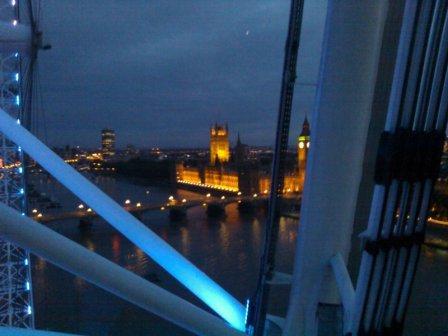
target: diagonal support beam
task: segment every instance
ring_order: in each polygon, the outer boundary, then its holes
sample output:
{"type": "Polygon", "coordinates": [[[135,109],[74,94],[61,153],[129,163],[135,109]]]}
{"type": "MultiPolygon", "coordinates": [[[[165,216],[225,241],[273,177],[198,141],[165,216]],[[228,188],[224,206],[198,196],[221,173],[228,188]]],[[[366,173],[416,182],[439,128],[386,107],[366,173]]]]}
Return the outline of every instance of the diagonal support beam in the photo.
{"type": "Polygon", "coordinates": [[[23,150],[66,187],[87,204],[96,212],[136,245],[213,310],[235,328],[241,331],[245,331],[245,309],[243,305],[204,273],[148,228],[82,175],[66,163],[39,140],[19,124],[5,112],[0,109],[0,130],[12,141],[21,146],[23,150]]]}
{"type": "Polygon", "coordinates": [[[351,317],[354,305],[355,297],[355,291],[349,274],[343,258],[341,254],[337,253],[330,259],[330,263],[335,279],[341,299],[344,311],[343,326],[344,324],[344,334],[348,334],[349,332],[351,317]]]}
{"type": "Polygon", "coordinates": [[[61,235],[41,224],[36,222],[5,205],[0,202],[0,236],[5,239],[14,243],[45,259],[67,271],[80,277],[144,309],[170,321],[198,335],[211,336],[219,336],[224,335],[243,336],[243,333],[233,328],[220,318],[199,308],[185,300],[159,287],[61,235]]]}

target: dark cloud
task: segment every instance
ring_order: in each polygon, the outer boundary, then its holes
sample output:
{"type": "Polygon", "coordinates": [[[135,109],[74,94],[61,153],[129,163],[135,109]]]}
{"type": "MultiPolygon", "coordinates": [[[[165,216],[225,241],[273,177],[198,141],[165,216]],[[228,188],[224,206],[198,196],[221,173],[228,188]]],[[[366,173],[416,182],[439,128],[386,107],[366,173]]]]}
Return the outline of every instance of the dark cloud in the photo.
{"type": "MultiPolygon", "coordinates": [[[[243,1],[177,0],[165,1],[131,0],[45,0],[41,22],[47,40],[53,45],[53,50],[40,54],[40,74],[46,114],[46,125],[49,143],[53,145],[76,144],[96,147],[99,143],[99,130],[104,127],[115,128],[120,146],[132,143],[141,146],[204,146],[208,143],[207,132],[210,123],[227,121],[235,136],[239,130],[245,142],[252,144],[272,144],[275,127],[289,8],[289,0],[247,0],[243,1]]],[[[299,82],[314,83],[317,74],[324,14],[324,0],[307,2],[298,72],[299,82]]],[[[314,87],[297,85],[292,136],[297,135],[303,115],[311,110],[314,96],[314,87]]]]}

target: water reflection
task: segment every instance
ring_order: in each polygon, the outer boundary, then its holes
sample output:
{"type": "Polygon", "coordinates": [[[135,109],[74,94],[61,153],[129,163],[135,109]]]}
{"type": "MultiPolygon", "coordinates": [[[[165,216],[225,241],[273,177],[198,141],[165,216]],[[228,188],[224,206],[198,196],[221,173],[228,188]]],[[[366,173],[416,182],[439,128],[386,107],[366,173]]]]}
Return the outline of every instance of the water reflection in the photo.
{"type": "MultiPolygon", "coordinates": [[[[265,216],[262,210],[246,216],[239,213],[236,203],[226,206],[226,217],[218,220],[207,218],[204,207],[189,208],[184,223],[170,223],[167,211],[155,211],[143,213],[142,219],[145,224],[242,302],[252,295],[258,275],[258,265],[263,237],[265,216]]],[[[33,258],[33,280],[37,328],[89,335],[191,335],[176,327],[91,285],[83,280],[68,274],[39,258],[33,258]]],[[[50,223],[49,227],[120,265],[195,303],[201,304],[140,250],[101,219],[95,219],[91,231],[80,232],[77,219],[50,223]]],[[[407,335],[425,334],[425,330],[446,330],[445,324],[448,305],[445,298],[448,294],[446,283],[448,276],[448,257],[446,252],[424,247],[415,285],[411,308],[409,312],[407,335]],[[426,323],[432,324],[430,329],[424,327],[426,323]]],[[[147,200],[165,202],[170,194],[187,199],[200,198],[205,196],[184,191],[174,192],[168,189],[152,187],[149,196],[147,186],[108,177],[98,177],[99,187],[106,191],[115,199],[121,202],[128,197],[132,200],[147,200]]],[[[276,262],[278,270],[291,273],[297,235],[297,220],[281,218],[276,262]]],[[[64,210],[75,208],[78,200],[61,186],[40,176],[33,182],[41,192],[54,193],[54,197],[64,206],[64,210]]],[[[280,315],[283,311],[288,298],[287,287],[274,292],[272,300],[272,309],[280,315]]]]}
{"type": "Polygon", "coordinates": [[[111,238],[113,255],[113,261],[116,263],[120,263],[121,258],[121,237],[118,233],[114,233],[111,238]]]}
{"type": "Polygon", "coordinates": [[[221,250],[227,258],[228,257],[230,245],[230,231],[228,225],[226,225],[220,222],[219,225],[219,231],[218,229],[219,235],[219,246],[213,248],[217,248],[221,250]]]}
{"type": "Polygon", "coordinates": [[[187,228],[183,227],[179,228],[181,236],[182,247],[181,251],[183,255],[189,255],[190,253],[189,247],[190,245],[189,231],[187,228]]]}

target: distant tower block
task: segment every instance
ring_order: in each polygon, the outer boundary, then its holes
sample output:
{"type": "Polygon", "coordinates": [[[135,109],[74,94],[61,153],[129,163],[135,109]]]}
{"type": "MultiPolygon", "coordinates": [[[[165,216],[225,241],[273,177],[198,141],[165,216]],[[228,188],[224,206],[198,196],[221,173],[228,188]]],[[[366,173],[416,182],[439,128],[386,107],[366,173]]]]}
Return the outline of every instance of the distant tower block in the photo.
{"type": "Polygon", "coordinates": [[[306,116],[303,124],[301,133],[298,138],[297,142],[298,150],[298,180],[299,192],[302,192],[304,186],[306,171],[306,167],[308,155],[310,144],[310,126],[306,116]]]}
{"type": "Polygon", "coordinates": [[[215,165],[217,160],[221,163],[225,163],[229,161],[230,157],[229,133],[227,124],[225,127],[215,124],[210,130],[210,161],[211,165],[215,165]]]}
{"type": "Polygon", "coordinates": [[[110,157],[115,155],[115,142],[116,138],[114,130],[108,129],[103,129],[101,133],[102,139],[101,138],[102,149],[102,153],[104,158],[110,157]]]}

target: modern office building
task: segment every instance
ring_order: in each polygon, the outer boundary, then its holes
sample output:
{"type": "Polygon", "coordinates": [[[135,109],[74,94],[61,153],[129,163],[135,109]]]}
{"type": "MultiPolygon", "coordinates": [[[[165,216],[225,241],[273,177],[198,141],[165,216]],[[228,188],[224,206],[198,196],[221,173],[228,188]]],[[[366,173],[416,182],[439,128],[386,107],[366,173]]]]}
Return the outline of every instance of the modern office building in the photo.
{"type": "Polygon", "coordinates": [[[116,138],[115,131],[111,129],[103,129],[101,133],[101,148],[103,156],[103,158],[108,158],[114,156],[116,152],[115,148],[115,144],[116,138]]]}

